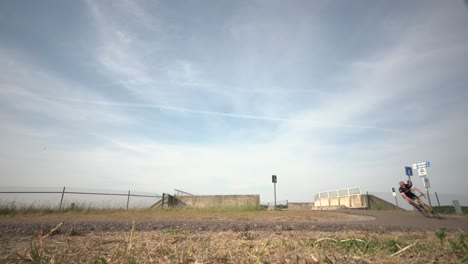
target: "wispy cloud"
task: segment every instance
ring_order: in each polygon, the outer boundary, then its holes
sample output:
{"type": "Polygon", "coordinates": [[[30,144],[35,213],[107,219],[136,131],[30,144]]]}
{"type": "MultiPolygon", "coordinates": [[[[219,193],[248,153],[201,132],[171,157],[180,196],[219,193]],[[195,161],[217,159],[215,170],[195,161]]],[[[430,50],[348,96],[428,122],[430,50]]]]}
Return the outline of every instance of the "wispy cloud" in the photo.
{"type": "Polygon", "coordinates": [[[87,88],[83,84],[68,80],[65,80],[41,68],[24,58],[24,56],[16,52],[11,53],[6,50],[0,49],[0,58],[4,61],[11,61],[11,63],[0,67],[4,74],[0,79],[0,99],[3,103],[5,110],[16,113],[19,120],[28,119],[28,116],[43,117],[51,118],[60,122],[73,122],[84,121],[90,123],[114,123],[127,124],[131,121],[126,114],[116,111],[109,111],[106,109],[96,109],[77,107],[63,101],[53,100],[53,97],[66,96],[70,98],[77,97],[85,97],[98,99],[103,97],[100,93],[87,88]]]}
{"type": "MultiPolygon", "coordinates": [[[[459,162],[467,158],[462,148],[468,128],[464,118],[468,97],[465,87],[468,81],[465,71],[468,58],[465,9],[459,10],[463,3],[372,3],[361,9],[359,3],[347,4],[303,2],[291,3],[253,1],[247,5],[241,2],[203,3],[192,9],[173,2],[118,2],[108,5],[89,0],[84,7],[75,11],[90,19],[77,34],[85,34],[89,46],[70,46],[66,53],[88,54],[78,60],[32,56],[31,51],[40,52],[34,45],[29,46],[0,44],[0,121],[0,166],[3,175],[12,175],[1,182],[31,181],[31,175],[41,175],[45,184],[108,185],[112,188],[138,188],[160,192],[178,188],[197,193],[260,193],[265,201],[270,193],[269,178],[274,173],[281,177],[280,199],[311,200],[316,191],[360,185],[364,190],[386,190],[401,178],[402,165],[430,158],[433,164],[434,186],[444,186],[446,191],[459,190],[465,181],[459,162]],[[450,179],[446,184],[435,177],[443,174],[450,179]],[[67,74],[57,69],[70,67],[67,74]]],[[[12,28],[11,41],[24,41],[29,36],[19,28],[12,28]]],[[[64,32],[70,26],[64,19],[64,32]]],[[[52,23],[44,16],[43,24],[52,23]]]]}
{"type": "Polygon", "coordinates": [[[203,115],[214,116],[219,116],[232,118],[251,119],[274,121],[278,122],[301,123],[307,123],[321,127],[346,127],[350,128],[373,129],[396,132],[395,130],[378,127],[349,124],[341,123],[325,122],[303,119],[295,119],[276,117],[261,116],[253,115],[229,113],[217,112],[213,111],[197,110],[164,105],[137,103],[131,103],[107,101],[98,101],[79,99],[67,97],[48,96],[36,95],[29,93],[23,93],[20,94],[32,97],[64,102],[70,102],[79,103],[102,106],[128,107],[133,108],[148,108],[157,109],[203,115]]]}

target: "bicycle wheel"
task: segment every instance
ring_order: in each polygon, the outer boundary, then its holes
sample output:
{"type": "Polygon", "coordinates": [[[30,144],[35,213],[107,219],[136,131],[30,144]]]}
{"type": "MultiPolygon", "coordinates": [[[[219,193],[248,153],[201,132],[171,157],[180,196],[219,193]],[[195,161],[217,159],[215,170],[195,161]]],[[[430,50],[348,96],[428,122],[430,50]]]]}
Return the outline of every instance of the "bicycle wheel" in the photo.
{"type": "Polygon", "coordinates": [[[436,218],[441,219],[441,217],[438,213],[433,210],[432,209],[431,214],[432,216],[436,218]]]}
{"type": "Polygon", "coordinates": [[[430,217],[430,213],[423,209],[419,211],[421,212],[420,213],[426,217],[430,217]]]}
{"type": "Polygon", "coordinates": [[[440,218],[440,215],[436,212],[428,205],[427,205],[424,203],[422,203],[424,210],[427,214],[428,218],[430,216],[437,218],[440,218]]]}
{"type": "Polygon", "coordinates": [[[414,206],[418,212],[420,212],[423,216],[428,217],[429,217],[429,212],[426,211],[425,208],[418,204],[419,205],[416,205],[414,206]]]}

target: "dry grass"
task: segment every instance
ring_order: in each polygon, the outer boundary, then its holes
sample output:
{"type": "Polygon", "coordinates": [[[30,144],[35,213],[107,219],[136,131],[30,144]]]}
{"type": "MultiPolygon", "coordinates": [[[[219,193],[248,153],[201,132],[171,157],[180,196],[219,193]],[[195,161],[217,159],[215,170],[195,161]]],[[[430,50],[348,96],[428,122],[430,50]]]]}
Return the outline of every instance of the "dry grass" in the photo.
{"type": "MultiPolygon", "coordinates": [[[[407,263],[468,263],[468,237],[464,232],[451,233],[440,230],[436,232],[422,231],[407,232],[367,231],[352,231],[326,232],[314,230],[296,231],[274,230],[266,231],[224,231],[220,232],[202,231],[190,231],[178,229],[168,229],[156,231],[135,231],[135,222],[129,232],[95,232],[80,234],[80,229],[73,229],[64,233],[54,229],[35,236],[6,235],[0,234],[0,263],[228,263],[407,263]]],[[[269,221],[309,220],[324,221],[348,217],[344,214],[332,212],[302,211],[287,211],[196,209],[153,210],[73,211],[49,213],[33,212],[11,215],[4,215],[0,218],[10,221],[60,219],[159,219],[223,219],[269,221]]]]}
{"type": "Polygon", "coordinates": [[[394,232],[382,233],[355,231],[334,233],[309,231],[255,232],[190,232],[175,230],[137,232],[133,230],[129,232],[103,233],[93,233],[85,236],[66,234],[47,236],[1,238],[0,262],[15,263],[399,263],[403,262],[420,263],[464,263],[468,262],[467,239],[465,233],[450,233],[441,238],[432,232],[394,232]]]}
{"type": "Polygon", "coordinates": [[[182,220],[187,219],[199,219],[242,220],[277,221],[300,220],[308,221],[312,220],[319,221],[326,221],[330,219],[346,219],[348,216],[342,213],[306,210],[299,210],[269,211],[257,208],[246,210],[233,208],[229,209],[214,208],[206,209],[180,208],[173,208],[169,209],[143,209],[121,210],[116,209],[100,210],[70,210],[62,212],[54,211],[27,211],[19,213],[0,215],[0,221],[11,221],[13,218],[15,221],[48,220],[55,220],[59,218],[63,220],[76,219],[87,219],[100,220],[119,219],[128,220],[137,219],[141,220],[150,219],[154,220],[173,219],[178,219],[182,220]]]}

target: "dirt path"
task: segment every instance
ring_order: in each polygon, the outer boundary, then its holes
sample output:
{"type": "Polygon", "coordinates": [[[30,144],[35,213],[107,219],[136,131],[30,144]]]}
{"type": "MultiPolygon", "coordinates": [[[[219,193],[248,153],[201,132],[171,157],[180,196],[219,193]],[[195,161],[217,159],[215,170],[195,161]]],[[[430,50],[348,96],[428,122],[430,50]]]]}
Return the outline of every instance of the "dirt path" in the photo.
{"type": "MultiPolygon", "coordinates": [[[[214,219],[149,219],[141,220],[135,219],[135,231],[165,230],[215,231],[248,231],[252,230],[267,231],[311,230],[322,231],[366,230],[383,231],[402,231],[435,230],[443,227],[448,231],[455,231],[462,230],[468,233],[468,216],[445,216],[441,219],[426,218],[415,212],[387,211],[340,211],[335,213],[337,217],[333,219],[328,218],[324,219],[319,218],[306,220],[290,219],[286,217],[282,219],[260,220],[214,219]]],[[[87,219],[67,219],[61,229],[60,232],[69,232],[74,229],[82,234],[94,232],[108,232],[131,231],[134,221],[130,219],[119,220],[87,219]]],[[[36,234],[43,230],[48,230],[62,221],[60,218],[56,220],[12,221],[4,220],[0,222],[0,236],[28,236],[36,234]]]]}

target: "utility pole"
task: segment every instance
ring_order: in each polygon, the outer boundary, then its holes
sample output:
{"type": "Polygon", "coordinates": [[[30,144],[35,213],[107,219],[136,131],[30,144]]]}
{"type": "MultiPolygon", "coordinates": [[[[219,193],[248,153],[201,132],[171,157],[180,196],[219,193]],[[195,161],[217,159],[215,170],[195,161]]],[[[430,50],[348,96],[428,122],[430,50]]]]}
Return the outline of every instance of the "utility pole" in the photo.
{"type": "Polygon", "coordinates": [[[272,175],[272,181],[274,184],[274,208],[276,211],[276,189],[277,177],[276,175],[272,175]]]}

